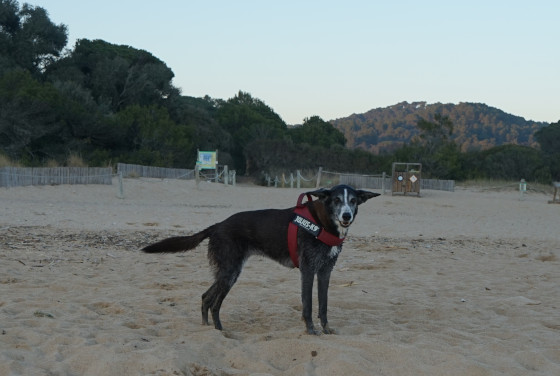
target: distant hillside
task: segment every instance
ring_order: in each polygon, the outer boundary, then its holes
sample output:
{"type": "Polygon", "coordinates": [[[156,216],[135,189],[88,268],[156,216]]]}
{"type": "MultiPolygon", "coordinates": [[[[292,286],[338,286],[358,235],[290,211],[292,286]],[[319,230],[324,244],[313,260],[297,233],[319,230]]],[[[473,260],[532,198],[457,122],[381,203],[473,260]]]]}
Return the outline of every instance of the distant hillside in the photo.
{"type": "Polygon", "coordinates": [[[521,117],[512,115],[490,106],[479,103],[444,104],[440,103],[430,104],[423,102],[403,102],[392,106],[374,109],[362,114],[354,114],[348,117],[330,121],[334,126],[343,132],[347,140],[347,146],[351,148],[359,148],[376,153],[391,151],[412,140],[418,133],[416,126],[418,118],[433,120],[433,115],[439,113],[449,117],[454,125],[452,139],[460,145],[463,151],[485,149],[504,144],[513,144],[535,146],[536,142],[533,137],[535,132],[548,123],[528,121],[521,117]]]}

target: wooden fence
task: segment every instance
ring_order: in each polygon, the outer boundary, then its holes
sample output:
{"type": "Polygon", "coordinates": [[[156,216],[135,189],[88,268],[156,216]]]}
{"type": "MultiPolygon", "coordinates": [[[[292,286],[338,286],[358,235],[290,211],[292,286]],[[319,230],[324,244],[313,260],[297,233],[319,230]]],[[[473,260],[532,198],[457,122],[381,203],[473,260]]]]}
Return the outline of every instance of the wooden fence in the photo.
{"type": "MultiPolygon", "coordinates": [[[[357,188],[383,189],[390,190],[392,183],[392,178],[389,176],[384,178],[382,175],[376,176],[350,175],[340,174],[340,184],[347,184],[357,188]]],[[[455,184],[455,180],[424,179],[421,179],[420,182],[421,189],[438,190],[454,192],[455,184]]]]}
{"type": "Polygon", "coordinates": [[[72,184],[103,184],[112,185],[112,168],[88,167],[83,168],[79,167],[30,168],[10,167],[4,167],[0,169],[0,187],[10,187],[34,185],[49,185],[72,184]]]}
{"type": "MultiPolygon", "coordinates": [[[[368,175],[346,174],[340,174],[340,183],[350,185],[356,188],[364,188],[377,189],[390,190],[392,185],[392,177],[385,174],[381,175],[368,175]]],[[[422,178],[420,181],[420,189],[438,190],[454,192],[455,184],[455,180],[426,179],[422,178]]]]}
{"type": "MultiPolygon", "coordinates": [[[[364,175],[324,171],[320,167],[318,173],[305,179],[299,170],[296,171],[297,180],[292,172],[287,180],[286,174],[274,177],[267,174],[264,176],[268,186],[283,187],[289,187],[294,188],[294,182],[297,182],[296,188],[310,187],[331,186],[339,184],[346,184],[360,189],[365,188],[382,190],[384,195],[386,191],[391,191],[392,185],[392,176],[385,173],[374,175],[364,175]]],[[[455,187],[455,180],[420,179],[420,188],[423,189],[448,191],[453,192],[455,187]]]]}
{"type": "Polygon", "coordinates": [[[194,179],[194,169],[186,169],[168,168],[149,166],[137,165],[131,164],[117,163],[117,173],[122,174],[123,178],[132,177],[145,177],[150,178],[173,179],[194,179]]]}
{"type": "Polygon", "coordinates": [[[383,193],[385,193],[385,189],[390,189],[391,185],[391,178],[386,176],[386,174],[378,175],[368,175],[346,174],[340,174],[340,184],[346,184],[356,188],[363,188],[378,189],[383,190],[383,193]]]}
{"type": "Polygon", "coordinates": [[[453,180],[426,179],[421,179],[421,189],[439,190],[446,191],[454,192],[455,185],[455,181],[453,180]]]}

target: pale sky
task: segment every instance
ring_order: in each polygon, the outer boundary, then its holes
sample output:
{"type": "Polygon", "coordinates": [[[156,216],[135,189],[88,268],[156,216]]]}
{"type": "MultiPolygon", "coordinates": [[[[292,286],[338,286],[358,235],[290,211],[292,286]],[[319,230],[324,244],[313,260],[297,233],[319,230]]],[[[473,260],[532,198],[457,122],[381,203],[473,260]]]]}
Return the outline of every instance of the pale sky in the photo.
{"type": "Polygon", "coordinates": [[[182,95],[228,99],[241,90],[265,102],[289,124],[301,123],[304,118],[317,115],[327,121],[406,101],[420,101],[449,103],[480,102],[533,121],[558,122],[560,118],[560,0],[405,1],[373,0],[320,1],[214,0],[201,1],[179,0],[142,1],[120,0],[77,1],[73,0],[29,0],[30,4],[45,8],[53,22],[68,25],[70,49],[78,38],[99,39],[148,51],[168,65],[175,72],[174,85],[182,89],[182,95]]]}

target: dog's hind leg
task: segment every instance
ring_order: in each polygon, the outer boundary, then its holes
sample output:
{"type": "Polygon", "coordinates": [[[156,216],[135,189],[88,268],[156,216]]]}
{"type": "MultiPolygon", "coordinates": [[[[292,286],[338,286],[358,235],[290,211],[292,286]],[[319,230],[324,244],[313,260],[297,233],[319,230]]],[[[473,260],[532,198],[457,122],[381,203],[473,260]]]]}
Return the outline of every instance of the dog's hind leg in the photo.
{"type": "Polygon", "coordinates": [[[214,283],[202,296],[201,313],[202,311],[202,324],[205,325],[209,325],[208,314],[208,312],[211,307],[216,293],[215,291],[217,287],[217,283],[214,283]]]}
{"type": "Polygon", "coordinates": [[[224,286],[217,280],[202,296],[202,304],[201,308],[202,316],[202,325],[209,325],[208,315],[208,311],[211,311],[213,321],[216,329],[222,330],[222,326],[219,317],[219,311],[222,302],[229,291],[229,289],[224,290],[224,286]]]}
{"type": "Polygon", "coordinates": [[[216,329],[222,330],[222,325],[219,316],[219,312],[223,301],[237,280],[241,272],[245,260],[242,253],[236,247],[226,247],[226,257],[222,252],[221,257],[217,257],[212,244],[210,244],[209,251],[209,257],[215,273],[215,281],[211,287],[202,295],[202,305],[201,307],[203,324],[208,324],[208,311],[211,312],[213,322],[216,329]]]}
{"type": "Polygon", "coordinates": [[[202,295],[202,304],[201,308],[202,316],[202,322],[204,325],[208,325],[208,311],[211,312],[213,322],[216,329],[222,330],[222,325],[219,316],[220,309],[223,301],[229,292],[239,276],[239,272],[231,274],[227,273],[227,276],[219,276],[212,286],[202,295]]]}
{"type": "Polygon", "coordinates": [[[221,306],[223,301],[229,292],[231,288],[231,286],[227,284],[221,282],[217,282],[218,284],[212,305],[210,309],[215,328],[219,330],[223,329],[220,319],[219,315],[221,306]]]}

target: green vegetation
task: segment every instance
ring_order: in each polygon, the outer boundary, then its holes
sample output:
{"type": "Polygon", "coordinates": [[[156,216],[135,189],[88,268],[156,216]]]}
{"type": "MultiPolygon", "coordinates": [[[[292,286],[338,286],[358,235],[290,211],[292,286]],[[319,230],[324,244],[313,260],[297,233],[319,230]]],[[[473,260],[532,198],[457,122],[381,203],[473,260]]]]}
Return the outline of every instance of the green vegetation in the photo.
{"type": "Polygon", "coordinates": [[[412,141],[420,133],[417,124],[420,119],[434,119],[437,114],[447,117],[453,124],[453,131],[449,138],[455,141],[462,151],[483,150],[505,144],[514,144],[537,147],[537,142],[534,137],[535,132],[544,127],[547,123],[528,121],[521,117],[508,114],[500,110],[481,103],[468,103],[450,104],[418,102],[411,103],[403,102],[389,107],[374,109],[362,114],[355,114],[345,118],[337,119],[332,122],[335,127],[343,132],[348,141],[347,146],[353,148],[358,147],[378,154],[390,152],[412,141]]]}
{"type": "Polygon", "coordinates": [[[321,167],[340,172],[377,173],[390,170],[392,161],[422,162],[425,176],[456,180],[485,178],[520,179],[548,182],[552,179],[560,180],[560,125],[529,122],[482,104],[436,105],[402,103],[389,108],[328,122],[317,116],[306,118],[301,126],[290,127],[264,102],[242,91],[227,100],[183,96],[172,83],[174,73],[165,63],[146,51],[98,40],[79,39],[73,49],[63,51],[67,42],[67,26],[52,24],[45,9],[24,4],[21,8],[16,0],[0,0],[0,164],[17,163],[27,166],[50,164],[104,166],[121,162],[173,167],[195,166],[196,150],[220,150],[220,164],[228,164],[240,174],[254,175],[275,169],[295,170],[321,167]]]}
{"type": "MultiPolygon", "coordinates": [[[[542,162],[549,170],[554,181],[560,181],[560,120],[558,122],[542,128],[534,134],[536,139],[540,145],[542,153],[542,162]]],[[[546,169],[545,171],[542,173],[546,173],[546,169]]]]}

